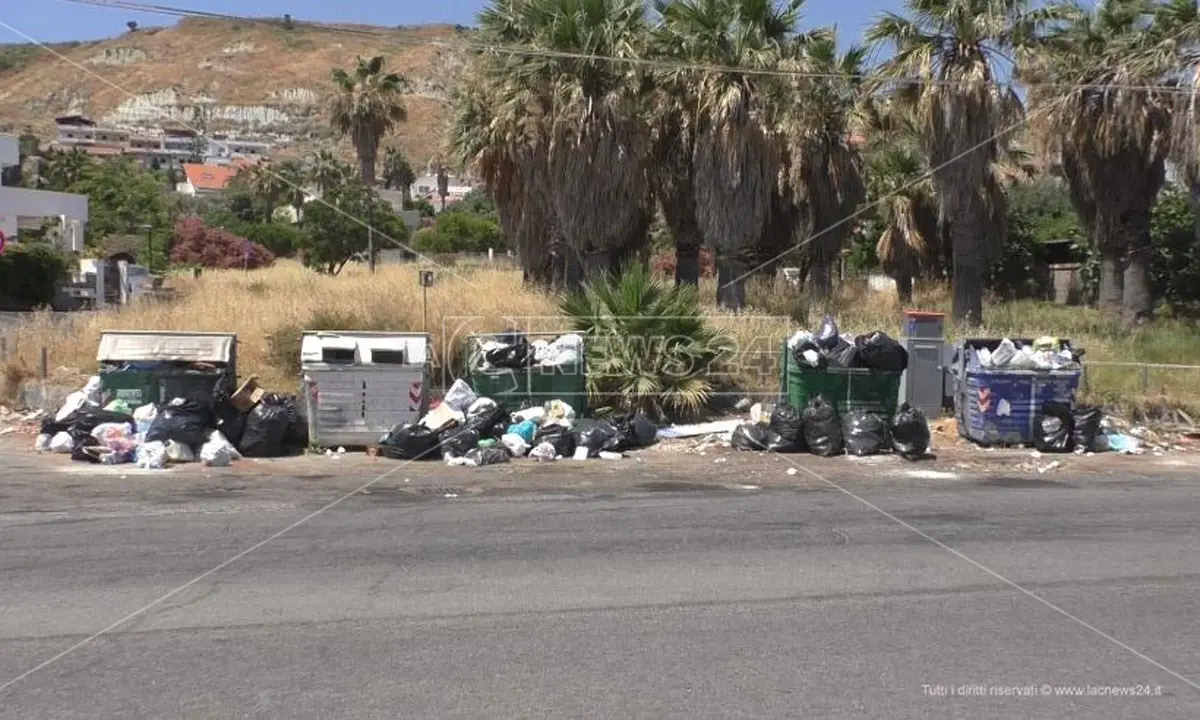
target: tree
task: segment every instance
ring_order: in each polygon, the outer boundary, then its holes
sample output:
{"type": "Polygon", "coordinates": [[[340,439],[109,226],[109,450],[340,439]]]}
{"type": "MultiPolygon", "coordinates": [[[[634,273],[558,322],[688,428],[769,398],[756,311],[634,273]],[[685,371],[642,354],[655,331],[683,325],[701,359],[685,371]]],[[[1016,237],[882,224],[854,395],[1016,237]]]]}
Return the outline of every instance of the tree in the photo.
{"type": "Polygon", "coordinates": [[[42,174],[45,181],[46,188],[53,191],[66,192],[82,180],[86,171],[93,163],[93,159],[86,154],[77,150],[69,151],[51,151],[46,156],[42,174]]]}
{"type": "Polygon", "coordinates": [[[440,200],[441,209],[443,212],[446,208],[446,201],[449,194],[449,176],[444,166],[439,164],[437,170],[437,179],[438,193],[440,200]]]}
{"type": "Polygon", "coordinates": [[[135,21],[131,20],[126,23],[128,30],[132,33],[137,31],[140,25],[135,21]]]}
{"type": "Polygon", "coordinates": [[[1022,51],[1034,40],[1036,31],[1048,17],[1044,11],[1030,11],[1028,0],[905,0],[908,17],[886,12],[867,30],[867,39],[875,49],[895,48],[895,54],[880,67],[881,85],[895,79],[918,77],[930,82],[915,84],[906,82],[892,89],[899,100],[911,103],[921,120],[921,137],[933,171],[932,181],[941,221],[949,226],[953,258],[953,321],[976,326],[982,322],[983,280],[1001,245],[1004,196],[993,170],[999,154],[998,129],[1021,114],[1021,102],[1012,89],[998,84],[1000,58],[1022,51]]]}
{"type": "Polygon", "coordinates": [[[305,233],[305,265],[324,273],[337,275],[349,260],[368,252],[372,242],[371,231],[376,251],[407,241],[408,231],[403,222],[394,213],[389,204],[381,200],[373,190],[360,181],[353,180],[330,190],[320,203],[313,203],[306,207],[303,229],[305,233]]]}
{"type": "Polygon", "coordinates": [[[264,206],[264,219],[270,223],[274,217],[274,212],[281,198],[287,195],[290,199],[292,188],[268,160],[263,160],[255,164],[243,167],[236,176],[239,181],[243,183],[256,200],[264,206]]]}
{"type": "Polygon", "coordinates": [[[456,208],[438,215],[434,225],[419,231],[413,237],[414,249],[426,253],[457,253],[461,252],[482,253],[492,249],[501,249],[506,245],[498,223],[487,217],[460,211],[456,208]]]}
{"type": "Polygon", "coordinates": [[[1150,318],[1155,308],[1150,273],[1153,254],[1150,233],[1151,213],[1165,181],[1165,161],[1169,148],[1170,104],[1164,93],[1149,91],[1144,87],[1157,84],[1175,59],[1153,58],[1152,48],[1154,0],[1111,0],[1091,9],[1068,4],[1055,9],[1068,21],[1054,31],[1021,68],[1023,77],[1039,82],[1030,90],[1030,104],[1039,111],[1039,134],[1046,152],[1057,157],[1070,187],[1072,200],[1100,258],[1099,305],[1132,326],[1150,318]]]}
{"type": "Polygon", "coordinates": [[[220,269],[256,269],[269,266],[275,261],[271,252],[260,245],[222,229],[207,226],[200,217],[191,216],[178,219],[172,231],[170,242],[170,259],[173,264],[220,269]]]}
{"type": "Polygon", "coordinates": [[[352,173],[350,166],[337,158],[328,150],[322,150],[313,154],[308,158],[306,166],[307,177],[320,193],[325,193],[344,184],[349,178],[352,173]]]}
{"type": "Polygon", "coordinates": [[[89,195],[89,219],[86,232],[86,243],[93,245],[113,234],[134,232],[141,233],[143,225],[150,225],[155,231],[164,231],[168,225],[167,207],[161,181],[129,157],[118,157],[95,163],[81,153],[64,153],[62,158],[56,157],[52,167],[56,183],[73,176],[74,181],[63,187],[53,187],[65,192],[89,195]],[[74,164],[80,157],[83,163],[78,167],[74,164]]]}
{"type": "Polygon", "coordinates": [[[380,140],[408,118],[402,95],[407,85],[404,77],[394,73],[383,73],[384,57],[377,56],[367,60],[358,57],[353,74],[338,68],[332,72],[337,91],[331,105],[331,125],[341,136],[350,138],[356,149],[363,181],[369,185],[375,185],[376,159],[380,140]]]}
{"type": "MultiPolygon", "coordinates": [[[[744,280],[776,206],[780,146],[775,131],[778,78],[754,71],[776,71],[797,45],[800,0],[792,0],[782,5],[754,0],[662,0],[655,5],[661,20],[655,36],[656,55],[675,62],[656,78],[672,99],[659,105],[672,114],[658,121],[659,135],[668,146],[659,151],[671,159],[676,173],[663,196],[665,217],[678,239],[694,245],[695,231],[718,253],[718,303],[736,309],[745,305],[744,280]],[[699,65],[735,69],[731,71],[696,69],[699,65]],[[678,141],[670,137],[681,130],[678,141]]],[[[686,263],[681,260],[678,266],[697,269],[690,246],[686,263]]]]}
{"type": "Polygon", "coordinates": [[[283,188],[281,196],[294,210],[297,221],[301,221],[304,206],[308,197],[307,185],[309,181],[305,167],[300,161],[290,159],[275,163],[275,171],[283,188]]]}
{"type": "Polygon", "coordinates": [[[398,148],[389,148],[384,154],[384,163],[383,178],[385,187],[389,189],[400,189],[405,202],[411,201],[411,189],[416,179],[416,174],[403,151],[398,148]]]}

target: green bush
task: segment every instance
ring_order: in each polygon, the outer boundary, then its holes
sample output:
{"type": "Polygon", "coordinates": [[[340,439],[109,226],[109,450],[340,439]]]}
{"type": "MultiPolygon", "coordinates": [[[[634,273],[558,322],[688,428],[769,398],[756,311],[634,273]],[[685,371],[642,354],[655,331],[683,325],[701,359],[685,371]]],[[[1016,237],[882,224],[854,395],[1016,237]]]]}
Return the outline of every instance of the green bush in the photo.
{"type": "Polygon", "coordinates": [[[620,277],[602,278],[587,285],[583,291],[562,299],[560,309],[569,318],[572,329],[585,335],[588,373],[588,391],[598,407],[629,409],[639,408],[659,417],[667,415],[693,417],[701,412],[713,391],[712,372],[732,355],[732,340],[711,327],[703,315],[695,286],[666,286],[646,266],[634,265],[620,277]]]}
{"type": "Polygon", "coordinates": [[[233,233],[252,241],[266,248],[278,258],[289,258],[295,256],[298,249],[304,245],[306,236],[303,231],[292,225],[276,222],[262,223],[238,222],[229,228],[233,233]]]}
{"type": "Polygon", "coordinates": [[[69,277],[73,262],[71,257],[47,245],[33,244],[15,244],[7,246],[0,256],[0,306],[24,310],[50,305],[54,301],[57,285],[69,277]]]}
{"type": "Polygon", "coordinates": [[[414,248],[423,253],[486,252],[490,248],[501,250],[506,246],[498,223],[490,218],[465,212],[448,211],[439,215],[434,226],[418,231],[413,239],[414,248]]]}

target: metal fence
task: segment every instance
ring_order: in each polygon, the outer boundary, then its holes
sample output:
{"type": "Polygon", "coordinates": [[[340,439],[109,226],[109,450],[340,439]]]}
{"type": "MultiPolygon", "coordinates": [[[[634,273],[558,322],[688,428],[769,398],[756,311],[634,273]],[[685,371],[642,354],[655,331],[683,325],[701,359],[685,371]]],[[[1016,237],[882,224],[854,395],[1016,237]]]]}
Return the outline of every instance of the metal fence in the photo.
{"type": "Polygon", "coordinates": [[[1086,361],[1083,365],[1081,387],[1088,390],[1099,384],[1109,387],[1132,389],[1142,396],[1157,394],[1170,395],[1182,395],[1200,397],[1200,365],[1164,364],[1106,361],[1086,361]]]}

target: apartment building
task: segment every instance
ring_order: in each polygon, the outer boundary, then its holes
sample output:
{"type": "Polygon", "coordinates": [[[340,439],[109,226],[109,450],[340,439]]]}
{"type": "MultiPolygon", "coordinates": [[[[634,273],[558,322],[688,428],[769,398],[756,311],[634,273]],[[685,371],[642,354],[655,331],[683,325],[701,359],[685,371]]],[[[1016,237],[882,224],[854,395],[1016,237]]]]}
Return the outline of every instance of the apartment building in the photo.
{"type": "Polygon", "coordinates": [[[56,118],[57,134],[50,148],[63,151],[78,150],[96,156],[130,155],[147,167],[183,169],[184,164],[200,161],[209,165],[227,165],[240,157],[256,161],[269,156],[273,148],[272,142],[231,137],[221,134],[205,137],[190,128],[173,127],[137,130],[101,126],[81,114],[56,118]]]}
{"type": "MultiPolygon", "coordinates": [[[[89,218],[88,196],[4,186],[0,185],[0,230],[9,242],[16,240],[19,228],[19,220],[23,218],[57,218],[60,223],[60,246],[69,251],[79,251],[83,246],[83,229],[89,218]]],[[[0,168],[16,166],[20,163],[19,140],[17,136],[0,133],[0,168]]]]}

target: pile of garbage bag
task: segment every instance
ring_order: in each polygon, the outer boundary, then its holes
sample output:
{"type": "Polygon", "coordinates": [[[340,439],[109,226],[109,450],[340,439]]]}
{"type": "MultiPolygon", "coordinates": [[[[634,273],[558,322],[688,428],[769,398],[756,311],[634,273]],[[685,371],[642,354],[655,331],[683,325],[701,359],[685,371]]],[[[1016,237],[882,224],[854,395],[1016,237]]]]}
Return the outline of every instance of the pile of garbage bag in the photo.
{"type": "Polygon", "coordinates": [[[101,408],[100,378],[92,377],[82,390],[69,396],[54,417],[43,422],[35,447],[36,451],[69,454],[75,460],[100,464],[133,464],[150,469],[164,469],[168,464],[199,462],[211,467],[224,467],[243,457],[275,457],[289,454],[307,444],[307,431],[299,417],[294,399],[269,393],[246,411],[238,410],[229,395],[220,391],[209,397],[198,396],[175,399],[162,405],[148,404],[134,409],[118,398],[101,408]]]}
{"type": "Polygon", "coordinates": [[[846,369],[861,368],[887,372],[902,372],[908,368],[908,352],[902,345],[881,330],[860,336],[841,334],[835,320],[827,315],[816,334],[806,331],[799,331],[788,340],[788,350],[794,362],[803,367],[816,368],[832,367],[846,369]]]}
{"type": "Polygon", "coordinates": [[[582,356],[584,339],[581,335],[573,333],[565,334],[551,341],[537,339],[530,342],[527,336],[516,330],[508,330],[486,341],[480,341],[478,349],[479,369],[525,369],[531,367],[556,367],[572,365],[578,362],[582,356]]]}
{"type": "Polygon", "coordinates": [[[822,396],[813,396],[802,412],[785,403],[775,406],[768,418],[739,425],[732,434],[731,444],[734,449],[750,451],[767,451],[785,454],[809,453],[821,457],[830,457],[847,454],[859,457],[893,452],[908,460],[920,459],[928,453],[931,437],[928,422],[919,410],[906,404],[901,406],[894,417],[887,418],[877,413],[855,410],[840,415],[835,407],[822,396]]]}
{"type": "Polygon", "coordinates": [[[967,360],[968,370],[1028,370],[1039,371],[1062,370],[1080,370],[1084,350],[1071,348],[1069,344],[1054,337],[1041,337],[1029,343],[1016,342],[1007,338],[1002,339],[995,349],[983,347],[971,350],[967,360]]]}
{"type": "Polygon", "coordinates": [[[452,466],[476,466],[496,464],[526,457],[536,461],[604,459],[620,459],[625,452],[648,447],[656,442],[658,426],[642,411],[629,412],[600,419],[578,418],[575,409],[561,400],[552,400],[540,406],[528,407],[510,414],[492,399],[477,396],[469,384],[459,379],[448,389],[442,401],[417,422],[397,425],[379,439],[379,452],[381,456],[399,460],[442,460],[452,466]]]}

